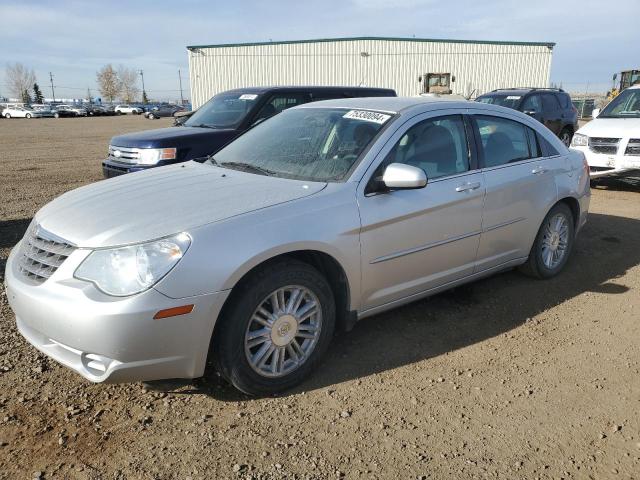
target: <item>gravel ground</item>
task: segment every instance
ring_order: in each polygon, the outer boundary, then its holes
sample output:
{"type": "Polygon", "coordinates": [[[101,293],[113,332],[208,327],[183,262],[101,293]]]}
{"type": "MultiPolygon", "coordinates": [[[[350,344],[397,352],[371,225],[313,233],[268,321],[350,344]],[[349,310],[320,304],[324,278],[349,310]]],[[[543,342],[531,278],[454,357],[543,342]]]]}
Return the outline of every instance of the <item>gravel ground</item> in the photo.
{"type": "MultiPolygon", "coordinates": [[[[640,325],[640,179],[603,181],[593,192],[591,215],[565,272],[553,281],[535,281],[511,271],[361,322],[353,331],[336,338],[320,370],[298,389],[276,398],[254,399],[240,395],[213,376],[168,393],[147,391],[140,385],[93,385],[36,352],[17,332],[3,291],[0,301],[0,479],[41,478],[71,479],[356,478],[448,479],[485,478],[526,479],[640,478],[640,325]]],[[[19,240],[36,210],[60,193],[101,178],[100,164],[110,137],[118,133],[168,125],[169,121],[148,121],[140,117],[0,121],[0,273],[12,246],[19,240]]]]}

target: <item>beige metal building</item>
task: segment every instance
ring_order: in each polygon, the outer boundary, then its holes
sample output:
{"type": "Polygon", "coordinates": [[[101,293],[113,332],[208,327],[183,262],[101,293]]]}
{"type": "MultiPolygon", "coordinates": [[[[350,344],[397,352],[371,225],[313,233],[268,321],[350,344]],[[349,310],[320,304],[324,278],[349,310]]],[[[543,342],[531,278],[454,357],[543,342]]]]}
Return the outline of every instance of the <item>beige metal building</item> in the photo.
{"type": "Polygon", "coordinates": [[[336,85],[386,87],[395,89],[399,95],[414,95],[425,92],[444,92],[473,97],[496,88],[529,86],[548,87],[554,43],[451,40],[406,38],[357,37],[277,42],[188,46],[192,106],[197,108],[218,92],[239,87],[274,85],[336,85]]]}

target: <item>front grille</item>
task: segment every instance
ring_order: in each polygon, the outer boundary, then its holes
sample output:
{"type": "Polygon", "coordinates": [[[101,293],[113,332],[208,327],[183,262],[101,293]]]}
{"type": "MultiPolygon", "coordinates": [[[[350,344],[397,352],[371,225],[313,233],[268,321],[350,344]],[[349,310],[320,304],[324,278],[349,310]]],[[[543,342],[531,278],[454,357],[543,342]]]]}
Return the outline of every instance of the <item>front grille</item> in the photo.
{"type": "Polygon", "coordinates": [[[109,157],[119,162],[124,163],[129,163],[133,164],[138,163],[140,156],[140,149],[136,148],[126,147],[122,147],[111,145],[109,145],[109,157]]]}
{"type": "Polygon", "coordinates": [[[590,150],[596,153],[605,154],[616,154],[618,149],[620,138],[594,137],[589,137],[589,144],[590,150]]]}
{"type": "Polygon", "coordinates": [[[630,139],[627,146],[625,153],[625,155],[627,155],[640,156],[640,138],[636,138],[638,139],[630,139]]]}
{"type": "Polygon", "coordinates": [[[18,263],[19,269],[23,275],[38,284],[41,284],[49,278],[62,264],[75,249],[75,246],[57,237],[34,224],[26,234],[21,249],[21,254],[18,263]]]}

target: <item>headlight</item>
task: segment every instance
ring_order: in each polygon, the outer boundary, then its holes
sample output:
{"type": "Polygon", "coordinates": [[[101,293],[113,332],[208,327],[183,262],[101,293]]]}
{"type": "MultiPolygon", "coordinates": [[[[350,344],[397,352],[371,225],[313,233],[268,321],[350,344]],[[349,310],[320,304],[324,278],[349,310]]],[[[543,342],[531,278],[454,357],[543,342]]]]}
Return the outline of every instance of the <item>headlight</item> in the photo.
{"type": "Polygon", "coordinates": [[[140,149],[139,152],[138,164],[147,165],[153,165],[157,163],[161,160],[172,160],[176,158],[176,148],[164,148],[162,149],[140,149]]]}
{"type": "Polygon", "coordinates": [[[574,134],[571,142],[571,146],[588,146],[588,139],[589,137],[585,135],[576,133],[577,134],[574,134]]]}
{"type": "Polygon", "coordinates": [[[115,296],[126,296],[135,294],[150,288],[166,275],[180,260],[190,246],[191,239],[185,232],[176,235],[147,243],[110,249],[95,250],[87,257],[77,269],[74,276],[79,279],[92,282],[104,293],[115,296]]]}

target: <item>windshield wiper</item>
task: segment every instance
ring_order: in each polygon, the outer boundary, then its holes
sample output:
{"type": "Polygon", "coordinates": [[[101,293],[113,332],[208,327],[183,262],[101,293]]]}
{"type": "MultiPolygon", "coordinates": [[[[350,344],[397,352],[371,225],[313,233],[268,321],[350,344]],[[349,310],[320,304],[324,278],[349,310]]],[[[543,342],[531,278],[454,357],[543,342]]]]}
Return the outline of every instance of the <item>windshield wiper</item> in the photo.
{"type": "Polygon", "coordinates": [[[188,126],[198,128],[202,128],[217,129],[217,127],[211,125],[203,124],[199,124],[197,125],[185,125],[188,126]]]}
{"type": "Polygon", "coordinates": [[[256,173],[268,176],[271,176],[277,174],[274,171],[261,167],[242,162],[226,162],[220,163],[211,158],[215,162],[215,165],[225,168],[229,168],[236,169],[247,172],[256,173]]]}

